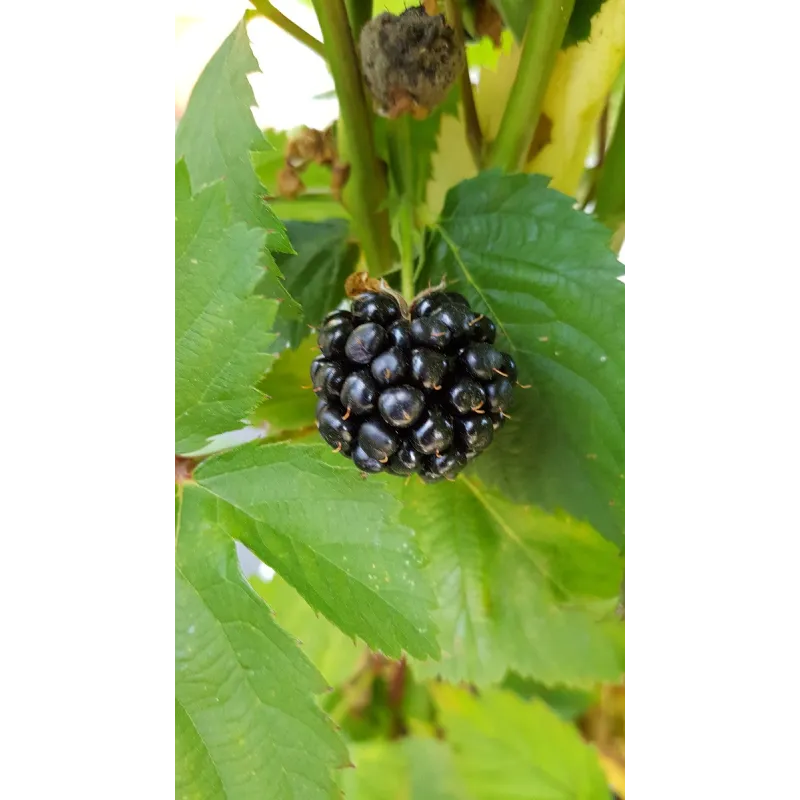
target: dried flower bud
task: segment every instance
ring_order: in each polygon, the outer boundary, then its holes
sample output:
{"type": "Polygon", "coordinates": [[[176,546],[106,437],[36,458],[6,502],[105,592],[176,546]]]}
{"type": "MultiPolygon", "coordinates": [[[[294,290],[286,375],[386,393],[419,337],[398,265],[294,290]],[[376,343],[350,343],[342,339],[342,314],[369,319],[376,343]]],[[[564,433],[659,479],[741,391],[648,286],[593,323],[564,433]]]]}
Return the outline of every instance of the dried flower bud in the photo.
{"type": "Polygon", "coordinates": [[[398,16],[386,12],[374,18],[363,27],[360,39],[360,50],[363,74],[379,111],[391,118],[420,109],[430,110],[442,102],[464,66],[464,49],[458,46],[453,29],[448,26],[443,15],[428,16],[423,6],[409,8],[398,16]]]}
{"type": "Polygon", "coordinates": [[[281,197],[288,199],[295,199],[297,195],[304,191],[305,187],[296,170],[291,166],[287,164],[279,171],[277,178],[278,188],[278,192],[281,197]]]}
{"type": "Polygon", "coordinates": [[[311,161],[317,160],[323,151],[324,145],[322,132],[304,126],[298,134],[294,136],[288,141],[285,156],[287,164],[296,168],[303,168],[311,161]]]}

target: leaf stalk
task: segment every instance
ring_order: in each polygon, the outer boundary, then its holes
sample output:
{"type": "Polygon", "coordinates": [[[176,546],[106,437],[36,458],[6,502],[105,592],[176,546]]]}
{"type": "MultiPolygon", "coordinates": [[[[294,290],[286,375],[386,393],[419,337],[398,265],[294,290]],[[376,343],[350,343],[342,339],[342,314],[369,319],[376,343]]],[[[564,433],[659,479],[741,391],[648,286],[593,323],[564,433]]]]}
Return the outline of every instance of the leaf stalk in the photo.
{"type": "Polygon", "coordinates": [[[536,0],[530,12],[523,41],[519,65],[501,122],[499,131],[491,149],[488,167],[493,168],[498,167],[507,172],[515,172],[521,168],[536,129],[546,88],[576,0],[536,0]]]}
{"type": "Polygon", "coordinates": [[[307,32],[274,7],[269,0],[250,0],[259,15],[268,19],[294,38],[324,59],[326,54],[323,43],[307,32]]]}

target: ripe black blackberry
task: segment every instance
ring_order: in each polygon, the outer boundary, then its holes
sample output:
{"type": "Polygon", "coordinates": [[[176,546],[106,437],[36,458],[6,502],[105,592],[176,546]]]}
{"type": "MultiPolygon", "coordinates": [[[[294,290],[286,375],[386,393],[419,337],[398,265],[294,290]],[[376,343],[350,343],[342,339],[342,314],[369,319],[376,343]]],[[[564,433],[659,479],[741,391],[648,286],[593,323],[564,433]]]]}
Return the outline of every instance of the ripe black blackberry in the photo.
{"type": "Polygon", "coordinates": [[[387,472],[403,477],[416,473],[427,483],[454,478],[463,468],[489,446],[508,414],[518,370],[513,357],[494,348],[496,328],[491,319],[472,310],[463,295],[434,289],[421,294],[409,308],[391,292],[365,292],[354,299],[351,311],[336,310],[327,316],[319,329],[318,343],[322,352],[311,364],[311,381],[318,400],[316,419],[321,437],[336,451],[352,460],[362,472],[387,472]]]}

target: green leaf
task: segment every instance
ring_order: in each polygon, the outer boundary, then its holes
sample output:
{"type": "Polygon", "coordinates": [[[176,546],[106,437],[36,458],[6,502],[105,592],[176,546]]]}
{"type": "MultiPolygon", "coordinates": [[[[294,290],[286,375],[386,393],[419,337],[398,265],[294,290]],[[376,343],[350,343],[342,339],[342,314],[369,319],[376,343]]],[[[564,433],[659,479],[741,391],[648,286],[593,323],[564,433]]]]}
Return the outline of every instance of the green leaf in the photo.
{"type": "Polygon", "coordinates": [[[312,695],[326,689],[324,680],[287,635],[275,624],[268,609],[244,580],[239,568],[234,543],[219,526],[216,514],[217,500],[198,487],[185,484],[180,491],[176,532],[176,797],[209,800],[246,800],[267,795],[271,798],[329,798],[333,783],[329,770],[347,763],[346,748],[315,703],[312,695]]]}
{"type": "Polygon", "coordinates": [[[325,619],[317,614],[283,579],[276,575],[271,581],[266,582],[254,577],[250,579],[251,585],[273,610],[277,621],[282,627],[299,640],[303,651],[322,674],[330,686],[337,686],[351,676],[365,651],[363,647],[356,644],[325,619]]]}
{"type": "Polygon", "coordinates": [[[410,530],[398,524],[399,503],[374,482],[362,479],[352,464],[322,445],[273,444],[246,445],[202,462],[193,474],[196,481],[223,501],[219,513],[224,514],[231,533],[295,588],[313,608],[317,609],[349,636],[359,636],[370,646],[396,658],[404,649],[418,658],[437,657],[436,630],[429,616],[434,599],[418,565],[419,555],[410,530]]]}
{"type": "Polygon", "coordinates": [[[624,219],[625,213],[625,115],[623,99],[615,131],[607,152],[598,181],[597,190],[595,216],[614,231],[624,219]]]}
{"type": "Polygon", "coordinates": [[[477,697],[464,690],[443,684],[432,687],[440,713],[440,718],[454,752],[456,766],[475,800],[609,800],[610,793],[595,751],[583,742],[576,729],[561,720],[541,701],[526,702],[508,691],[490,690],[477,697]]]}
{"type": "Polygon", "coordinates": [[[513,41],[513,36],[509,30],[503,30],[501,34],[501,43],[499,47],[495,47],[494,43],[490,37],[486,36],[481,37],[479,41],[468,43],[466,48],[467,62],[470,68],[477,67],[483,69],[496,70],[500,55],[509,52],[513,41]]]}
{"type": "Polygon", "coordinates": [[[266,245],[271,250],[289,253],[293,252],[284,227],[262,198],[264,192],[252,167],[250,153],[266,151],[272,149],[255,122],[251,109],[256,103],[247,75],[260,70],[250,46],[245,23],[243,18],[213,56],[198,79],[176,133],[176,158],[185,158],[193,184],[197,188],[222,178],[236,220],[244,221],[249,227],[263,227],[267,232],[266,245]]]}
{"type": "Polygon", "coordinates": [[[605,0],[576,0],[562,44],[562,50],[589,39],[591,32],[591,20],[599,11],[605,0]]]}
{"type": "Polygon", "coordinates": [[[440,222],[430,239],[426,259],[427,277],[436,282],[445,274],[478,310],[492,317],[498,325],[497,348],[510,351],[518,361],[520,382],[534,385],[532,389],[516,389],[512,420],[498,433],[492,446],[474,464],[480,476],[518,502],[534,502],[548,509],[562,508],[573,517],[589,520],[598,531],[619,545],[622,541],[624,464],[624,284],[617,279],[624,270],[608,247],[610,231],[595,220],[572,208],[572,199],[547,187],[547,178],[539,175],[504,175],[488,171],[461,183],[449,191],[440,222]]]}
{"type": "Polygon", "coordinates": [[[418,542],[427,560],[426,573],[435,591],[439,606],[433,617],[440,630],[441,662],[418,665],[419,674],[484,685],[499,681],[510,668],[550,685],[591,686],[598,681],[617,681],[623,673],[622,626],[615,621],[598,622],[590,609],[598,600],[613,608],[622,575],[622,562],[615,548],[587,525],[568,518],[551,516],[536,508],[515,505],[463,476],[454,482],[426,486],[412,481],[403,491],[404,509],[400,519],[417,531],[418,542]]]}
{"type": "Polygon", "coordinates": [[[541,683],[528,678],[524,678],[516,673],[510,672],[501,684],[501,688],[511,690],[525,700],[538,698],[545,702],[555,714],[565,721],[573,721],[588,711],[599,700],[599,690],[592,691],[562,687],[549,687],[541,683]]]}
{"type": "Polygon", "coordinates": [[[292,346],[296,346],[308,333],[308,325],[318,325],[326,314],[344,298],[344,281],[355,268],[359,251],[357,245],[349,241],[349,226],[344,220],[329,220],[322,222],[288,222],[287,228],[297,251],[297,255],[280,257],[280,266],[285,274],[286,287],[302,304],[304,318],[300,321],[279,321],[277,328],[283,336],[292,346]]]}
{"type": "Polygon", "coordinates": [[[410,736],[395,742],[373,741],[351,745],[350,750],[355,769],[343,771],[337,775],[346,800],[472,800],[455,771],[452,754],[447,744],[435,739],[410,736]]]}
{"type": "Polygon", "coordinates": [[[251,294],[265,273],[260,264],[264,243],[264,231],[251,229],[241,222],[232,223],[224,186],[218,181],[191,198],[188,175],[182,161],[176,166],[176,284],[175,335],[176,339],[176,454],[186,454],[201,449],[210,437],[239,427],[261,398],[253,386],[272,362],[267,350],[275,337],[270,331],[276,314],[277,302],[251,294]]]}
{"type": "Polygon", "coordinates": [[[267,398],[252,415],[253,421],[269,423],[271,433],[286,430],[295,430],[314,425],[317,397],[310,389],[310,367],[312,359],[320,353],[316,345],[316,335],[310,335],[294,349],[284,349],[275,362],[271,370],[257,387],[267,398]]]}
{"type": "MultiPolygon", "coordinates": [[[[599,10],[605,0],[575,0],[575,2],[561,46],[565,49],[589,38],[591,31],[591,21],[593,17],[599,10]]],[[[493,0],[493,3],[500,13],[506,25],[512,32],[517,41],[521,42],[524,36],[531,7],[531,0],[493,0]]]]}

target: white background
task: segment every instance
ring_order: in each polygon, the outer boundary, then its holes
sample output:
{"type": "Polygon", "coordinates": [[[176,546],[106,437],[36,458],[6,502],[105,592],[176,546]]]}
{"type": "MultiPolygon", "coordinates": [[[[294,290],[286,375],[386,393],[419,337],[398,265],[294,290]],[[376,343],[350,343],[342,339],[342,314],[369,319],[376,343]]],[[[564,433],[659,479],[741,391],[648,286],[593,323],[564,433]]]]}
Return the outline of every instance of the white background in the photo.
{"type": "MultiPolygon", "coordinates": [[[[173,797],[173,418],[173,162],[174,12],[156,0],[133,4],[103,2],[4,4],[0,13],[2,268],[2,552],[2,797],[163,798],[173,797]]],[[[632,3],[627,18],[627,506],[627,787],[630,800],[790,798],[797,795],[798,631],[798,284],[796,123],[798,12],[792,4],[761,2],[757,8],[680,1],[669,4],[632,3]]],[[[300,84],[289,68],[267,75],[287,97],[300,84]]]]}

